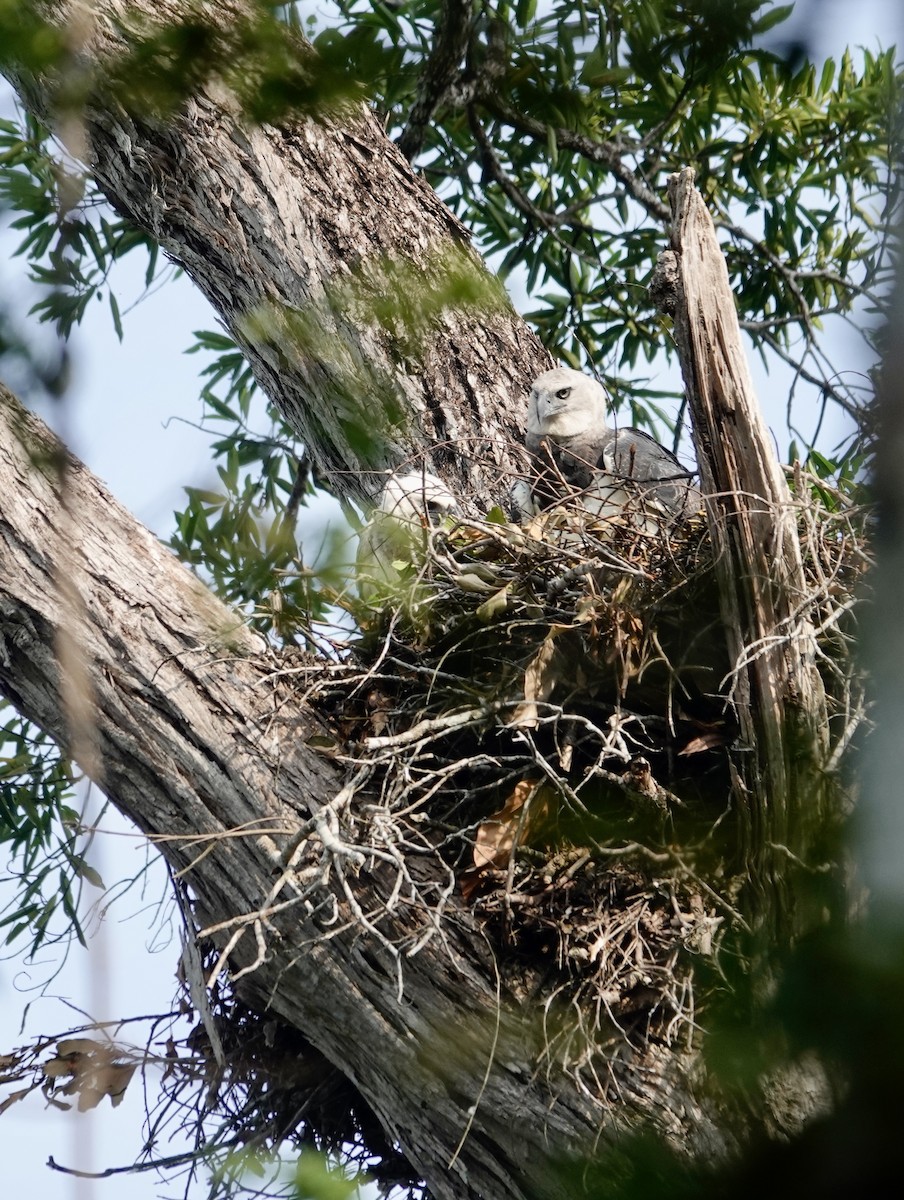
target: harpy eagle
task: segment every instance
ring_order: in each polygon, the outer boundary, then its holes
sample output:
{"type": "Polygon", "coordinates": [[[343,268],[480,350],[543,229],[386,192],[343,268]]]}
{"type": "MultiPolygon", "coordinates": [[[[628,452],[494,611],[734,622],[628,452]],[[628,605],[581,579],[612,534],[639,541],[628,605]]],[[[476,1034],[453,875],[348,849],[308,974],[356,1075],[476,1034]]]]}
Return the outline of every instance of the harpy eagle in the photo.
{"type": "Polygon", "coordinates": [[[425,470],[391,475],[368,522],[360,532],[356,563],[359,595],[369,602],[381,595],[389,596],[399,588],[402,573],[408,564],[418,566],[423,559],[429,530],[458,512],[457,501],[440,479],[425,470]]]}
{"type": "Polygon", "coordinates": [[[702,495],[676,457],[647,433],[633,428],[613,429],[606,422],[608,394],[602,385],[589,376],[568,367],[558,367],[539,376],[532,385],[529,399],[525,440],[532,459],[532,477],[529,484],[523,482],[512,489],[513,504],[520,519],[557,504],[572,494],[579,494],[583,507],[599,517],[619,514],[634,498],[642,507],[672,518],[687,517],[703,509],[702,495]]]}

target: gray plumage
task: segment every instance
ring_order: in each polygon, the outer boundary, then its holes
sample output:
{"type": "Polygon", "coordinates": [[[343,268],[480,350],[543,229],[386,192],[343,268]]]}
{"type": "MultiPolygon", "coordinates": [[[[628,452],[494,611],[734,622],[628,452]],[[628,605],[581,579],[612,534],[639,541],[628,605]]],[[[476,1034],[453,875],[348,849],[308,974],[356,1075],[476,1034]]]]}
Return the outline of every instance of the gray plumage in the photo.
{"type": "Polygon", "coordinates": [[[422,562],[429,530],[457,512],[457,500],[437,477],[428,472],[412,472],[390,476],[370,519],[360,532],[356,563],[359,593],[363,599],[370,600],[376,595],[389,595],[399,586],[401,578],[400,563],[418,565],[422,562]]]}
{"type": "MultiPolygon", "coordinates": [[[[612,429],[607,422],[608,393],[598,381],[572,368],[558,367],[539,376],[533,383],[529,399],[525,441],[534,462],[530,487],[533,510],[549,508],[574,492],[580,493],[584,507],[603,517],[618,513],[633,498],[642,497],[643,502],[671,517],[688,516],[702,509],[702,495],[691,481],[691,474],[668,449],[644,432],[633,428],[612,429]]],[[[524,486],[513,490],[513,503],[523,511],[525,491],[524,486]]]]}

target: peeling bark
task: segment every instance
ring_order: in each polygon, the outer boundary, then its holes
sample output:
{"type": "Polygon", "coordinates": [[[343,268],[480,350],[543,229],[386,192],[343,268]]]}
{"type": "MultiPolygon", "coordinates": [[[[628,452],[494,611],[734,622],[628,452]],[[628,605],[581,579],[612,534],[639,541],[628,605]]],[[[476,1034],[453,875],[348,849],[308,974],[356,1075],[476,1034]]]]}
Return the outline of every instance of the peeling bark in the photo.
{"type": "MultiPolygon", "coordinates": [[[[804,575],[794,499],[780,467],[751,382],[727,270],[711,218],[694,183],[694,172],[687,168],[670,179],[669,194],[673,215],[670,252],[663,256],[654,289],[663,307],[673,314],[675,338],[691,414],[693,433],[716,557],[722,615],[736,667],[733,694],[744,740],[755,753],[737,798],[752,822],[751,854],[767,857],[763,867],[774,884],[787,872],[786,858],[775,863],[768,848],[787,847],[800,857],[826,814],[825,781],[819,775],[827,757],[828,732],[825,691],[816,666],[816,638],[809,616],[809,589],[804,575]]],[[[776,903],[779,912],[792,906],[786,894],[776,903]]]]}

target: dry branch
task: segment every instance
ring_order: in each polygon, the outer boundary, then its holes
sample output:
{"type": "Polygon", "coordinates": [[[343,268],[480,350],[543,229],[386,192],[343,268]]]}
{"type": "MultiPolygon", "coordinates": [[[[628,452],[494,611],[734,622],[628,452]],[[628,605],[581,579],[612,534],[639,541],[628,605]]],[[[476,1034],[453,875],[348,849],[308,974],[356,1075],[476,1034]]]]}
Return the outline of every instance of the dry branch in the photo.
{"type": "Polygon", "coordinates": [[[825,690],[816,665],[817,649],[798,531],[799,498],[792,498],[753,390],[724,257],[692,171],[688,167],[670,180],[669,193],[673,216],[670,252],[662,256],[656,284],[663,307],[673,316],[675,338],[687,393],[715,556],[723,618],[735,665],[734,699],[744,740],[754,752],[755,767],[743,773],[746,796],[738,798],[750,811],[755,844],[793,844],[805,859],[804,843],[825,809],[823,772],[829,754],[825,690]]]}

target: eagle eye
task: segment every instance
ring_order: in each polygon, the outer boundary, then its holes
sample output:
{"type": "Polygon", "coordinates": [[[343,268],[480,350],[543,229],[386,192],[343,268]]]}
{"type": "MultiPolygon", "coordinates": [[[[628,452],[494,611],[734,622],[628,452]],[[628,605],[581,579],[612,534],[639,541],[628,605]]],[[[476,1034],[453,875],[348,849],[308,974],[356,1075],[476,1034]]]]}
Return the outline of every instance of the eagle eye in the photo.
{"type": "Polygon", "coordinates": [[[562,388],[556,391],[556,397],[563,400],[567,398],[570,394],[572,390],[570,386],[562,388]]]}

